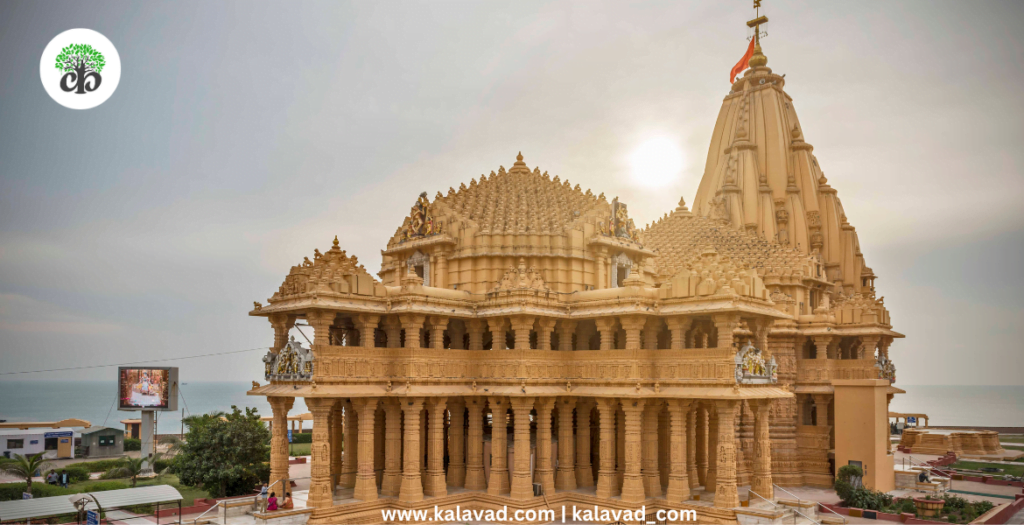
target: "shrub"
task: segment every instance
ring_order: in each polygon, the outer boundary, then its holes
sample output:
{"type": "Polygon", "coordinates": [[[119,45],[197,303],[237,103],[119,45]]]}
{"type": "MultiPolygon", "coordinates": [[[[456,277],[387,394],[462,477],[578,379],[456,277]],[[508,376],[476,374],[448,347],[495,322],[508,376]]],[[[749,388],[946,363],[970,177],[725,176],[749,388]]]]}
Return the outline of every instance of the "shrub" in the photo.
{"type": "Polygon", "coordinates": [[[141,439],[125,438],[124,441],[124,451],[141,451],[141,439]]]}
{"type": "Polygon", "coordinates": [[[312,443],[312,433],[297,433],[293,432],[292,439],[291,443],[312,443]]]}
{"type": "Polygon", "coordinates": [[[839,479],[849,483],[853,477],[863,477],[863,472],[862,468],[854,465],[846,465],[839,468],[837,475],[837,479],[839,479]]]}
{"type": "Polygon", "coordinates": [[[69,467],[83,468],[88,470],[90,472],[105,472],[117,465],[120,461],[119,457],[114,459],[110,459],[75,463],[69,467]]]}
{"type": "MultiPolygon", "coordinates": [[[[61,470],[66,470],[69,476],[70,483],[78,483],[89,479],[91,473],[89,469],[73,464],[61,470]]],[[[58,473],[62,472],[59,469],[58,473]]]]}
{"type": "MultiPolygon", "coordinates": [[[[168,459],[158,458],[153,463],[153,468],[156,473],[161,473],[173,464],[172,460],[168,459]]],[[[169,473],[173,472],[173,469],[166,471],[169,473]]]]}

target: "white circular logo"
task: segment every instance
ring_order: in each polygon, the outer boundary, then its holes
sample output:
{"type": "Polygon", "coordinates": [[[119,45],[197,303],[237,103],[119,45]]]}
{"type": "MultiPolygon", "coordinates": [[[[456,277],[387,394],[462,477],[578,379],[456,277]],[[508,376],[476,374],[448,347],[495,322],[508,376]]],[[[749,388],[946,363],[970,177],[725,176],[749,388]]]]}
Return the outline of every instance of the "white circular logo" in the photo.
{"type": "Polygon", "coordinates": [[[90,29],[78,28],[64,31],[51,40],[44,50],[40,62],[40,76],[44,88],[53,100],[66,107],[73,109],[90,109],[103,103],[113,94],[119,83],[121,72],[120,58],[114,45],[103,35],[90,29]]]}

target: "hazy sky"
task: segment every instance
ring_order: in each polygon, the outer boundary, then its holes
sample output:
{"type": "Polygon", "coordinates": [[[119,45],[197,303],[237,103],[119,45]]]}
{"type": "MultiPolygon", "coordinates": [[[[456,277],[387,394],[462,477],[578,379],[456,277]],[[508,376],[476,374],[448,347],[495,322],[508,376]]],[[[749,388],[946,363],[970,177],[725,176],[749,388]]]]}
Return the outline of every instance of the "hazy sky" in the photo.
{"type": "MultiPolygon", "coordinates": [[[[233,351],[268,346],[273,340],[268,321],[246,316],[254,300],[266,302],[291,267],[335,237],[372,271],[379,269],[380,252],[421,190],[434,194],[511,163],[520,149],[529,165],[626,202],[638,223],[646,223],[695,195],[730,69],[745,51],[750,1],[672,2],[295,2],[2,2],[0,13],[0,373],[233,351]],[[78,27],[97,29],[116,45],[122,62],[120,86],[105,104],[85,112],[67,109],[50,100],[39,80],[39,61],[45,45],[59,32],[78,27]],[[684,155],[681,170],[666,186],[653,188],[636,185],[628,162],[632,152],[652,139],[676,143],[684,155]]],[[[767,64],[785,77],[807,138],[857,231],[897,330],[908,336],[892,346],[901,384],[1024,384],[1024,175],[1024,44],[1024,2],[809,2],[765,0],[767,64]]],[[[261,351],[180,362],[182,381],[262,379],[261,351]]],[[[56,374],[0,375],[0,380],[59,378],[114,379],[113,368],[56,374]]]]}

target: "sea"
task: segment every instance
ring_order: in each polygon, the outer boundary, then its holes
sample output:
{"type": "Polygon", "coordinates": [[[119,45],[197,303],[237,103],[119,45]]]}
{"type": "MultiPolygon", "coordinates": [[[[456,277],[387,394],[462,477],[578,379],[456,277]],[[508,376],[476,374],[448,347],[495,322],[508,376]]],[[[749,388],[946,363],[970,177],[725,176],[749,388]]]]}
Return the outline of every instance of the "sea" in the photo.
{"type": "MultiPolygon", "coordinates": [[[[139,411],[119,411],[116,406],[117,396],[117,382],[110,381],[0,381],[0,420],[15,421],[57,421],[68,418],[84,419],[96,426],[125,428],[120,421],[126,419],[139,419],[139,411]]],[[[179,385],[178,411],[157,411],[157,434],[178,434],[182,432],[181,417],[219,411],[230,412],[233,405],[242,410],[247,407],[256,408],[260,417],[272,415],[270,406],[265,397],[245,395],[251,387],[251,382],[186,382],[179,385]]],[[[300,397],[295,403],[290,414],[300,414],[308,411],[300,397]]]]}
{"type": "MultiPolygon", "coordinates": [[[[56,421],[67,418],[87,419],[94,425],[122,428],[121,420],[139,418],[139,413],[118,411],[116,405],[117,390],[115,382],[81,381],[0,381],[0,420],[15,421],[56,421]]],[[[932,426],[963,426],[1024,427],[1024,386],[993,386],[897,385],[908,393],[895,395],[889,409],[895,412],[928,414],[932,426]]],[[[270,406],[263,397],[246,395],[250,382],[188,382],[180,385],[179,411],[158,413],[158,434],[177,434],[181,432],[181,417],[215,411],[230,411],[232,406],[256,408],[261,416],[271,415],[270,406]]],[[[308,412],[301,399],[297,399],[291,414],[308,412]]]]}

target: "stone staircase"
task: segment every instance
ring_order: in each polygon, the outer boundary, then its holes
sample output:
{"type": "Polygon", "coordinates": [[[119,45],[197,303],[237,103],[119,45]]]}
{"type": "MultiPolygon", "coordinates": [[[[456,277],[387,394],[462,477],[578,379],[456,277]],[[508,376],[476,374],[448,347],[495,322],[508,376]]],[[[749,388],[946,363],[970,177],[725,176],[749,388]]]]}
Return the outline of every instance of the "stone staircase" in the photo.
{"type": "Polygon", "coordinates": [[[813,501],[801,501],[779,498],[770,502],[762,500],[751,500],[750,506],[736,509],[737,520],[740,525],[842,525],[847,522],[844,518],[825,511],[819,511],[818,503],[813,501]]]}

